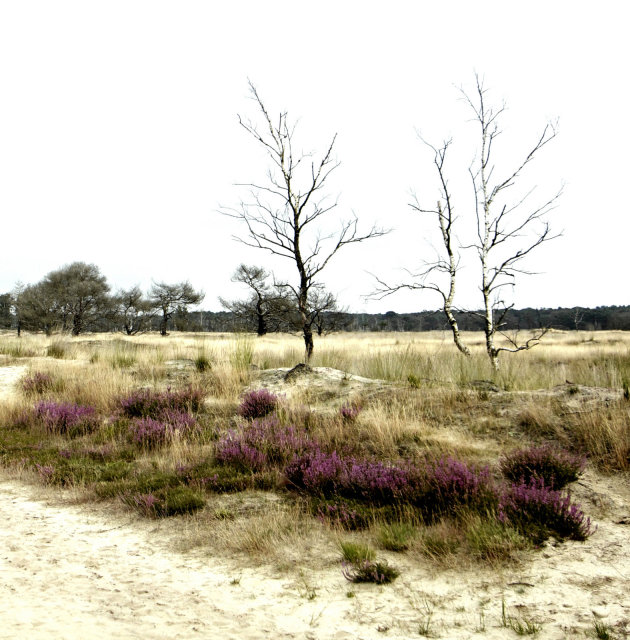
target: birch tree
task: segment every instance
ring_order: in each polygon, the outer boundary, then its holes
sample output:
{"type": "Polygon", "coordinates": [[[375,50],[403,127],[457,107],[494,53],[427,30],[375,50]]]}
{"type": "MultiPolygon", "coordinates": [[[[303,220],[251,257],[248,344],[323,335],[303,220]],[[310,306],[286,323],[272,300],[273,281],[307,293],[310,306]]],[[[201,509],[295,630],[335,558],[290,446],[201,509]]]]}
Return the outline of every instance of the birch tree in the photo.
{"type": "Polygon", "coordinates": [[[480,77],[476,76],[476,89],[472,98],[462,90],[462,95],[474,114],[474,121],[478,127],[480,150],[476,162],[468,168],[474,191],[474,208],[476,223],[476,239],[470,246],[477,252],[481,274],[481,291],[483,302],[483,315],[486,350],[494,371],[499,370],[499,353],[504,352],[515,352],[527,350],[536,345],[548,329],[542,328],[526,341],[520,342],[515,338],[500,331],[504,320],[512,305],[506,304],[501,293],[505,287],[514,285],[517,274],[533,274],[522,265],[525,259],[544,243],[559,236],[551,232],[547,216],[561,194],[561,189],[552,197],[538,205],[530,206],[529,201],[533,188],[526,192],[524,196],[511,200],[508,191],[519,179],[525,169],[543,148],[557,136],[556,127],[550,123],[544,126],[538,138],[524,157],[514,168],[505,172],[498,178],[493,177],[499,173],[493,161],[493,146],[500,133],[499,120],[506,106],[495,107],[487,104],[487,92],[480,77]],[[506,344],[498,346],[495,339],[498,331],[508,340],[506,344]]]}
{"type": "Polygon", "coordinates": [[[442,310],[446,317],[456,346],[464,355],[469,356],[471,351],[463,342],[456,317],[453,311],[458,267],[460,262],[454,235],[454,227],[456,218],[444,166],[451,140],[446,141],[438,148],[423,140],[423,141],[434,153],[434,164],[441,187],[441,193],[434,209],[423,208],[415,194],[410,206],[415,212],[433,215],[439,227],[443,244],[434,261],[426,263],[422,270],[415,273],[409,272],[413,281],[391,286],[377,277],[378,287],[373,297],[381,299],[402,289],[425,290],[436,292],[442,298],[442,310]]]}
{"type": "Polygon", "coordinates": [[[468,171],[473,188],[473,200],[464,210],[464,216],[473,216],[475,235],[468,244],[461,245],[456,239],[455,228],[461,229],[455,213],[455,199],[449,187],[446,159],[453,140],[447,140],[438,148],[422,140],[433,151],[433,162],[440,187],[440,195],[434,208],[426,208],[416,196],[410,206],[415,212],[431,216],[438,226],[442,242],[433,261],[425,263],[420,272],[409,272],[412,281],[391,285],[377,278],[378,286],[372,297],[382,298],[402,289],[413,289],[437,292],[442,299],[442,309],[448,321],[457,348],[466,355],[470,355],[470,349],[463,343],[454,311],[456,287],[462,251],[471,250],[477,254],[480,275],[481,311],[475,311],[483,320],[486,350],[493,370],[499,370],[499,353],[527,350],[535,346],[546,332],[544,327],[524,341],[502,331],[505,319],[512,306],[504,301],[503,289],[514,285],[517,274],[532,274],[522,264],[539,246],[559,236],[551,232],[547,217],[562,191],[537,205],[529,206],[532,188],[523,195],[510,200],[508,191],[520,180],[525,169],[545,146],[557,136],[556,127],[550,123],[545,126],[522,160],[498,177],[502,170],[495,166],[493,153],[495,141],[501,133],[499,122],[506,106],[494,107],[487,103],[487,91],[481,79],[475,75],[475,92],[471,96],[462,90],[464,100],[474,114],[473,121],[477,127],[480,148],[468,171]],[[497,332],[505,338],[500,345],[496,340],[497,332]]]}

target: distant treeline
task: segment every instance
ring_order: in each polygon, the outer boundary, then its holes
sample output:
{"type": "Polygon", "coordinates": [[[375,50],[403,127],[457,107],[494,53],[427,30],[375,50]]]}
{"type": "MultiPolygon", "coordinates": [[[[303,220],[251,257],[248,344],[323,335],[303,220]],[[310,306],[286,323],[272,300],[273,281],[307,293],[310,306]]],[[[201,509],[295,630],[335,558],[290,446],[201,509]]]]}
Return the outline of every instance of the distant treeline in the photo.
{"type": "MultiPolygon", "coordinates": [[[[505,330],[525,330],[546,327],[561,330],[630,330],[630,306],[603,306],[592,309],[580,307],[549,309],[511,309],[506,316],[505,330]]],[[[389,311],[381,314],[338,312],[324,313],[321,332],[337,331],[358,332],[364,331],[387,332],[401,331],[416,332],[449,329],[443,311],[425,311],[414,313],[398,313],[389,311]]],[[[200,330],[214,332],[242,330],[256,330],[253,326],[244,326],[243,320],[228,311],[217,312],[189,312],[186,317],[187,330],[200,330]]],[[[464,331],[483,331],[483,320],[477,312],[456,313],[460,329],[464,331]]]]}
{"type": "MultiPolygon", "coordinates": [[[[562,330],[630,330],[630,306],[603,306],[590,309],[581,307],[548,309],[510,309],[506,316],[504,329],[509,331],[535,329],[544,327],[562,330]]],[[[413,313],[397,313],[393,311],[378,314],[332,311],[322,313],[313,327],[320,334],[335,331],[358,332],[366,331],[383,332],[417,332],[449,329],[443,311],[425,311],[413,313]]],[[[186,305],[177,305],[167,319],[167,331],[204,331],[213,332],[256,331],[255,318],[238,315],[230,311],[189,311],[186,305]]],[[[131,334],[137,332],[129,330],[130,314],[128,306],[121,306],[120,295],[115,306],[116,297],[109,298],[110,302],[97,309],[84,328],[90,331],[120,331],[131,334]]],[[[150,304],[146,309],[134,310],[132,319],[139,328],[139,332],[160,330],[164,321],[163,314],[153,312],[150,304]]],[[[3,294],[0,298],[0,329],[16,329],[18,325],[17,306],[14,296],[3,294]]],[[[483,331],[483,322],[480,312],[460,312],[456,314],[461,331],[483,331]]],[[[297,321],[293,324],[290,320],[269,330],[295,331],[299,329],[297,321]]],[[[46,325],[40,326],[32,320],[21,327],[27,330],[46,330],[46,325]]],[[[62,323],[56,323],[54,330],[70,330],[62,323]]],[[[43,312],[38,311],[38,318],[43,312]]]]}

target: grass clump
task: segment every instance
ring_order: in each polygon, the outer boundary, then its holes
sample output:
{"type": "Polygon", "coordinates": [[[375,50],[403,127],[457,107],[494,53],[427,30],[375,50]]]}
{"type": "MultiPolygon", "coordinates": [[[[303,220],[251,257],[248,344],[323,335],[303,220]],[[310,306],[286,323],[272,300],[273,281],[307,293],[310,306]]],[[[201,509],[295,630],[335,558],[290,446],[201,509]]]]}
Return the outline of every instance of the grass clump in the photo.
{"type": "Polygon", "coordinates": [[[196,356],[194,360],[195,369],[200,373],[204,373],[212,368],[212,363],[210,358],[204,351],[200,351],[196,356]]]}
{"type": "Polygon", "coordinates": [[[410,522],[399,521],[395,522],[381,524],[378,530],[378,539],[380,546],[384,549],[395,552],[401,552],[409,549],[413,540],[417,535],[417,528],[410,522]]]}
{"type": "Polygon", "coordinates": [[[445,519],[422,530],[419,539],[417,547],[421,554],[432,559],[442,561],[449,557],[453,556],[461,546],[462,542],[461,534],[458,527],[450,520],[445,519]]]}
{"type": "Polygon", "coordinates": [[[592,633],[593,637],[602,640],[614,640],[614,635],[610,626],[604,622],[597,620],[593,620],[593,629],[592,633]]]}
{"type": "Polygon", "coordinates": [[[70,350],[66,342],[57,340],[48,345],[46,351],[46,356],[57,359],[64,359],[70,357],[70,350]]]}
{"type": "Polygon", "coordinates": [[[518,553],[530,546],[528,540],[515,529],[500,522],[495,517],[482,518],[477,515],[467,518],[465,536],[468,550],[474,559],[496,563],[509,562],[516,559],[518,553]]]}
{"type": "Polygon", "coordinates": [[[369,562],[375,560],[375,552],[372,548],[365,544],[352,541],[340,541],[339,545],[340,545],[343,562],[353,564],[361,564],[365,562],[369,562]]]}

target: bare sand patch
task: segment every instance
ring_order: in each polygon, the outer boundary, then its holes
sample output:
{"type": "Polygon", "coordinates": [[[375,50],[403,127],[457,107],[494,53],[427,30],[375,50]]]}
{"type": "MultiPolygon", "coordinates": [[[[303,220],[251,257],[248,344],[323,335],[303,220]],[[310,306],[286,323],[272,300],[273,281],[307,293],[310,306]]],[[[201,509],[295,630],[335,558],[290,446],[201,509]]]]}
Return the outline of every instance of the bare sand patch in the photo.
{"type": "Polygon", "coordinates": [[[600,478],[589,472],[575,493],[596,516],[598,532],[584,543],[549,543],[522,566],[498,570],[463,567],[440,570],[406,556],[391,559],[403,572],[392,586],[352,585],[344,580],[338,566],[280,573],[271,566],[252,567],[239,564],[236,558],[209,557],[201,552],[179,554],[171,550],[182,521],[155,522],[121,514],[106,505],[71,505],[60,492],[44,491],[4,478],[0,481],[1,561],[0,638],[83,638],[87,637],[160,639],[167,638],[411,638],[428,623],[430,633],[442,638],[504,638],[516,635],[502,626],[502,601],[509,615],[542,623],[540,638],[573,638],[592,628],[593,619],[602,619],[623,635],[630,627],[630,559],[627,553],[630,537],[627,477],[600,478]]]}

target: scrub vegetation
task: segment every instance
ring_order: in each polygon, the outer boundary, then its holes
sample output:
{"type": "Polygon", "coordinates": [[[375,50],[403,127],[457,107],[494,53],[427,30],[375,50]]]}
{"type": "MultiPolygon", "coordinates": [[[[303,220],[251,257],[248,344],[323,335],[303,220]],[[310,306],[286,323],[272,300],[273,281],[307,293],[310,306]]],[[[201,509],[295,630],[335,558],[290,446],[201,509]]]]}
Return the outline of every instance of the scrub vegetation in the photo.
{"type": "Polygon", "coordinates": [[[311,365],[325,368],[303,373],[307,383],[285,382],[278,388],[260,389],[264,370],[292,367],[300,358],[302,347],[297,336],[269,336],[182,334],[165,338],[151,334],[132,337],[97,334],[62,339],[38,334],[0,337],[0,366],[19,368],[20,377],[0,409],[0,461],[7,470],[47,485],[73,488],[89,500],[110,500],[147,518],[188,517],[181,545],[217,547],[273,562],[290,551],[309,563],[306,540],[315,536],[343,551],[338,567],[351,582],[391,583],[399,574],[395,559],[452,564],[461,560],[498,565],[523,561],[550,537],[571,544],[588,539],[597,527],[571,495],[571,485],[589,468],[597,472],[627,471],[630,464],[630,407],[622,391],[630,376],[630,339],[613,332],[596,334],[556,333],[539,349],[506,360],[498,373],[489,368],[481,333],[465,336],[474,349],[470,358],[456,352],[444,334],[347,334],[324,337],[311,365]],[[63,358],[50,352],[53,345],[63,345],[63,358]],[[331,369],[347,372],[341,377],[328,376],[331,369]]]}

